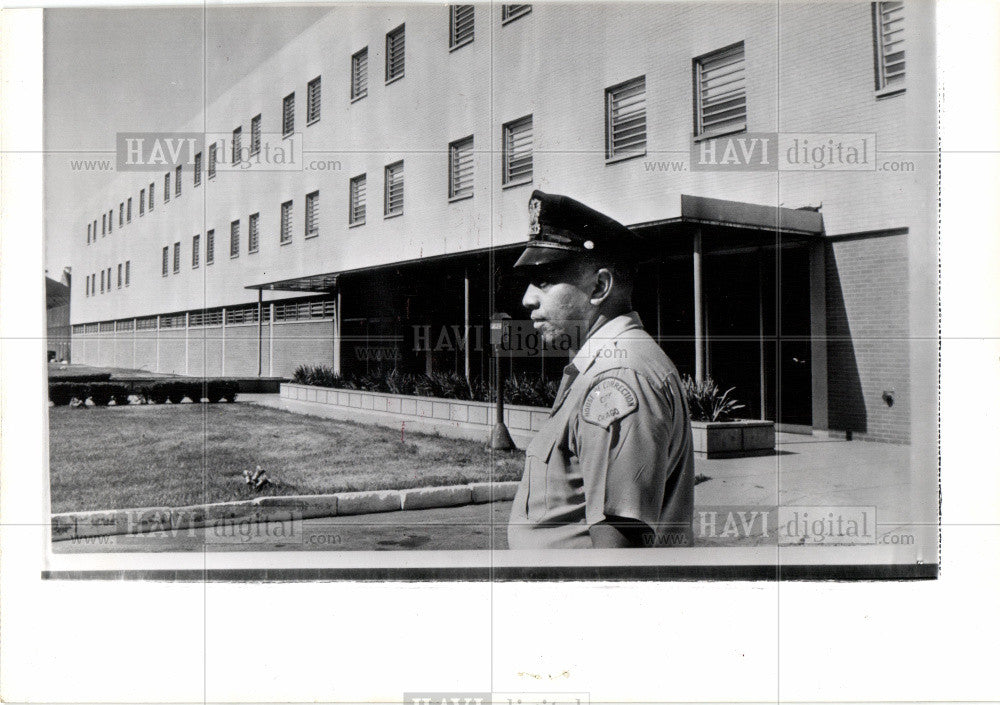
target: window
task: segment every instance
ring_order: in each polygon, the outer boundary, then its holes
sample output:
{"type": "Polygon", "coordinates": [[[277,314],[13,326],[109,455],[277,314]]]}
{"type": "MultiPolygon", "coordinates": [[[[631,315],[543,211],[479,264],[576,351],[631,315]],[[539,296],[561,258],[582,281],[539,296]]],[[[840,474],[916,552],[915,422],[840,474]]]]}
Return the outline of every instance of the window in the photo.
{"type": "Polygon", "coordinates": [[[103,294],[105,290],[105,270],[102,269],[100,275],[101,273],[100,288],[100,292],[103,294]]]}
{"type": "Polygon", "coordinates": [[[175,170],[174,189],[174,193],[175,197],[180,197],[182,190],[182,165],[178,165],[175,170]]]}
{"type": "Polygon", "coordinates": [[[744,60],[744,43],[740,42],[715,52],[694,59],[695,123],[695,136],[708,136],[724,134],[745,130],[747,117],[744,60]]]}
{"type": "Polygon", "coordinates": [[[107,291],[110,292],[112,287],[111,288],[112,274],[112,268],[108,266],[107,271],[107,291]]]}
{"type": "Polygon", "coordinates": [[[607,89],[605,93],[606,159],[613,160],[644,155],[646,151],[646,114],[645,77],[643,76],[607,89]]]}
{"type": "Polygon", "coordinates": [[[230,253],[230,257],[233,258],[238,257],[239,253],[240,223],[238,219],[231,222],[231,232],[230,253]]]}
{"type": "Polygon", "coordinates": [[[253,155],[259,154],[261,145],[261,124],[262,116],[259,114],[251,119],[251,131],[250,154],[253,155]]]}
{"type": "Polygon", "coordinates": [[[148,210],[151,211],[154,209],[154,189],[155,183],[150,183],[148,193],[148,210]]]}
{"type": "Polygon", "coordinates": [[[404,182],[403,161],[400,161],[385,167],[384,216],[390,216],[399,215],[403,213],[404,182]]]}
{"type": "Polygon", "coordinates": [[[126,204],[126,222],[131,222],[132,216],[132,197],[128,197],[126,204]]]}
{"type": "Polygon", "coordinates": [[[386,34],[385,75],[385,82],[388,83],[403,77],[404,73],[405,55],[405,24],[386,34]]]}
{"type": "Polygon", "coordinates": [[[180,269],[180,265],[181,247],[180,242],[176,242],[173,247],[173,273],[179,273],[180,269]]]}
{"type": "Polygon", "coordinates": [[[874,40],[875,42],[875,52],[876,90],[895,90],[903,88],[905,79],[904,14],[903,1],[872,2],[874,40]]]}
{"type": "Polygon", "coordinates": [[[474,37],[474,5],[450,5],[450,39],[449,46],[452,50],[473,41],[474,37]]]}
{"type": "Polygon", "coordinates": [[[164,176],[164,203],[169,202],[170,198],[170,172],[167,172],[164,176]]]}
{"type": "Polygon", "coordinates": [[[501,9],[501,16],[503,25],[530,13],[532,8],[532,4],[504,4],[501,9]]]}
{"type": "Polygon", "coordinates": [[[206,231],[206,258],[205,256],[206,265],[210,265],[214,263],[214,249],[215,235],[214,230],[215,229],[206,231]]]}
{"type": "Polygon", "coordinates": [[[123,282],[123,264],[119,263],[117,266],[117,288],[122,288],[123,282]]]}
{"type": "Polygon", "coordinates": [[[140,192],[139,203],[139,214],[140,216],[144,215],[145,211],[145,190],[141,188],[140,192]]]}
{"type": "Polygon", "coordinates": [[[85,295],[89,297],[90,295],[90,284],[91,280],[89,276],[88,275],[85,279],[85,295]]]}
{"type": "Polygon", "coordinates": [[[209,145],[207,175],[209,179],[214,178],[216,174],[217,152],[217,143],[213,143],[209,145]]]}
{"type": "Polygon", "coordinates": [[[130,260],[125,262],[125,285],[127,288],[130,284],[130,260]]]}
{"type": "Polygon", "coordinates": [[[232,145],[231,164],[239,164],[241,160],[241,144],[242,128],[238,127],[233,130],[232,137],[232,145]]]}
{"type": "Polygon", "coordinates": [[[256,253],[259,248],[259,213],[254,213],[249,216],[248,225],[248,253],[256,253]]]}
{"type": "Polygon", "coordinates": [[[122,228],[124,225],[124,201],[119,206],[119,228],[122,228]]]}
{"type": "Polygon", "coordinates": [[[367,95],[367,84],[368,50],[366,46],[352,56],[351,79],[351,101],[363,98],[367,95]]]}
{"type": "Polygon", "coordinates": [[[456,199],[472,196],[473,192],[473,136],[449,144],[449,198],[456,199]]]}
{"type": "Polygon", "coordinates": [[[503,149],[502,180],[503,185],[513,185],[531,182],[533,175],[533,123],[531,115],[503,125],[502,134],[503,149]]]}
{"type": "Polygon", "coordinates": [[[106,231],[106,218],[107,218],[106,214],[102,214],[102,228],[101,232],[102,236],[105,235],[106,231]]]}
{"type": "Polygon", "coordinates": [[[162,249],[162,276],[166,277],[168,275],[169,267],[169,246],[164,246],[162,249]]]}
{"type": "Polygon", "coordinates": [[[200,247],[200,235],[194,235],[192,239],[192,268],[195,269],[199,267],[200,247]]]}
{"type": "Polygon", "coordinates": [[[292,237],[292,215],[293,201],[289,200],[281,204],[280,239],[280,243],[284,244],[291,241],[292,237]]]}
{"type": "Polygon", "coordinates": [[[113,230],[113,209],[109,209],[108,214],[108,233],[111,234],[113,230]]]}
{"type": "Polygon", "coordinates": [[[89,244],[91,243],[92,235],[92,226],[90,222],[88,222],[87,227],[87,243],[89,244]]]}
{"type": "Polygon", "coordinates": [[[93,233],[94,241],[98,240],[97,239],[97,223],[96,218],[93,222],[93,233]]]}
{"type": "Polygon", "coordinates": [[[201,182],[202,164],[202,153],[200,152],[194,156],[193,177],[193,182],[195,187],[199,186],[201,182]]]}
{"type": "Polygon", "coordinates": [[[320,119],[321,105],[321,77],[317,77],[307,84],[307,125],[315,123],[320,119]]]}
{"type": "Polygon", "coordinates": [[[349,202],[349,225],[360,225],[365,223],[366,215],[366,174],[363,174],[350,179],[349,202]]]}
{"type": "Polygon", "coordinates": [[[318,236],[319,232],[319,191],[315,191],[306,195],[305,206],[305,237],[308,238],[318,236]]]}
{"type": "Polygon", "coordinates": [[[288,136],[294,132],[294,119],[295,97],[294,92],[283,98],[282,117],[282,132],[283,136],[288,136]]]}

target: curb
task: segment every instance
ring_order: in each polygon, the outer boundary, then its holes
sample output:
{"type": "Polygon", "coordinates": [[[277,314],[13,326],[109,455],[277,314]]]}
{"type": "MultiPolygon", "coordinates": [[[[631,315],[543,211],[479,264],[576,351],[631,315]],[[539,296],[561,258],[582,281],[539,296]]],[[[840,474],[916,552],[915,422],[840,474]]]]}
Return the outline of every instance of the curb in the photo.
{"type": "Polygon", "coordinates": [[[177,507],[152,507],[60,513],[51,515],[52,541],[57,541],[113,535],[136,534],[168,530],[196,529],[232,522],[253,523],[449,507],[509,500],[513,498],[519,482],[506,481],[395,490],[378,490],[316,495],[269,496],[246,500],[177,507]]]}

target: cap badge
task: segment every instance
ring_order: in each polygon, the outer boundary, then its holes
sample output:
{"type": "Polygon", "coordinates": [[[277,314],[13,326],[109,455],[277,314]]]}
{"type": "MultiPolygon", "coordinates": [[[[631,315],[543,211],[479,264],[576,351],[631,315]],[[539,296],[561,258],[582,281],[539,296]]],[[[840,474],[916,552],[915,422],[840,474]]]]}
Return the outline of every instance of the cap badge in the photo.
{"type": "Polygon", "coordinates": [[[529,234],[536,235],[540,233],[540,224],[539,220],[541,208],[541,201],[537,198],[533,198],[529,201],[528,208],[530,221],[529,230],[529,234]]]}

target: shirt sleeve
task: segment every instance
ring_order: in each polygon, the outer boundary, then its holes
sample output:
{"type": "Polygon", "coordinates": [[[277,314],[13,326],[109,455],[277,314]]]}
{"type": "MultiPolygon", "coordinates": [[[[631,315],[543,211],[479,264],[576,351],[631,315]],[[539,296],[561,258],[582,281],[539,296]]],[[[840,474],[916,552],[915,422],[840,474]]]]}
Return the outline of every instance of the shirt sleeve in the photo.
{"type": "Polygon", "coordinates": [[[674,433],[675,409],[681,409],[677,392],[664,382],[656,383],[644,375],[628,368],[620,368],[600,374],[592,383],[591,390],[603,381],[612,378],[628,386],[635,396],[636,407],[607,425],[590,422],[582,412],[575,421],[575,452],[584,484],[586,523],[591,526],[610,516],[639,520],[655,530],[660,519],[670,469],[669,456],[674,433]]]}

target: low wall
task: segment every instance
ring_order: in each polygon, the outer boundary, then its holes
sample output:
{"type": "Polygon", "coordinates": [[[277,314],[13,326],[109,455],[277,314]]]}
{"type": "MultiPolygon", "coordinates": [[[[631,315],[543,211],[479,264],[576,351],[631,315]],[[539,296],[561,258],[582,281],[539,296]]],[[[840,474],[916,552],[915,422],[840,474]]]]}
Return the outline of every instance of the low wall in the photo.
{"type": "Polygon", "coordinates": [[[775,448],[775,429],[773,421],[759,420],[740,420],[727,422],[692,421],[692,442],[695,453],[708,458],[721,458],[742,457],[772,454],[775,448]]]}
{"type": "MultiPolygon", "coordinates": [[[[341,420],[369,422],[391,428],[426,433],[433,433],[447,437],[487,442],[496,417],[494,404],[490,403],[328,388],[290,383],[282,383],[280,392],[281,406],[291,411],[341,420]]],[[[549,417],[549,409],[507,404],[504,410],[504,421],[517,447],[523,450],[549,417]]]]}
{"type": "MultiPolygon", "coordinates": [[[[281,407],[286,410],[340,420],[368,422],[396,429],[437,434],[441,436],[488,442],[495,419],[495,405],[489,403],[327,388],[283,382],[280,386],[281,407]]],[[[739,457],[774,453],[775,429],[773,421],[742,420],[731,422],[692,422],[693,449],[697,455],[712,458],[739,457]]],[[[524,449],[549,417],[549,409],[505,404],[504,421],[518,449],[524,449]]]]}

